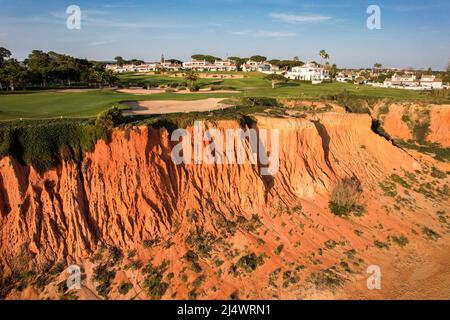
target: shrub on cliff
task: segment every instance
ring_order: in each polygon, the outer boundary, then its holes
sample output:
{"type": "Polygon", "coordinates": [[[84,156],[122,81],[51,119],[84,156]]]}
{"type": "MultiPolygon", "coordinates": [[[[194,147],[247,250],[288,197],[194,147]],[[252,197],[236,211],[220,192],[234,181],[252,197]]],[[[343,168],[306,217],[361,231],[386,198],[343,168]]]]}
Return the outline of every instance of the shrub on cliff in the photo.
{"type": "Polygon", "coordinates": [[[347,216],[353,213],[358,216],[363,215],[364,207],[358,203],[358,202],[363,190],[360,181],[355,177],[351,178],[348,178],[338,181],[333,190],[330,199],[329,203],[329,207],[333,214],[340,216],[347,216]]]}
{"type": "Polygon", "coordinates": [[[258,257],[255,253],[251,253],[240,258],[237,264],[238,267],[249,273],[256,270],[256,268],[264,263],[264,259],[262,255],[258,257]]]}
{"type": "Polygon", "coordinates": [[[92,121],[80,120],[51,120],[53,121],[19,122],[11,122],[0,126],[0,157],[5,156],[12,156],[24,164],[33,165],[37,170],[42,171],[54,166],[61,159],[80,159],[83,152],[93,150],[96,142],[100,139],[108,140],[107,128],[93,125],[92,121]]]}
{"type": "Polygon", "coordinates": [[[156,267],[149,263],[142,271],[145,277],[144,280],[144,286],[147,290],[147,293],[150,299],[156,300],[160,300],[168,289],[169,285],[168,283],[162,281],[164,272],[167,270],[167,262],[163,262],[160,266],[156,267]]]}
{"type": "Polygon", "coordinates": [[[97,116],[96,122],[96,126],[102,127],[110,129],[114,127],[115,125],[119,124],[123,117],[122,112],[117,106],[116,106],[104,111],[97,116]]]}
{"type": "Polygon", "coordinates": [[[242,104],[245,106],[258,107],[256,106],[273,107],[279,107],[280,105],[277,99],[273,98],[265,97],[244,97],[246,98],[242,98],[242,104]]]}

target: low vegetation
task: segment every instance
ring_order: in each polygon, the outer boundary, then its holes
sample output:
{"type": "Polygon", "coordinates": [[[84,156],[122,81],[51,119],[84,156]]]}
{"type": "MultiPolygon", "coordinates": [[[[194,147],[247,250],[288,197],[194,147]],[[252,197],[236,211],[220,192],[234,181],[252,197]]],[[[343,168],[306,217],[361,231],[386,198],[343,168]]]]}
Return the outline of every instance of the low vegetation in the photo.
{"type": "Polygon", "coordinates": [[[144,276],[144,282],[143,286],[146,288],[149,298],[153,300],[159,300],[163,297],[169,286],[169,284],[163,281],[163,275],[166,270],[168,266],[168,262],[164,262],[157,266],[153,266],[151,262],[147,266],[142,269],[142,273],[144,276]]]}
{"type": "Polygon", "coordinates": [[[439,234],[435,231],[430,228],[426,227],[423,227],[422,230],[423,235],[424,233],[425,238],[432,241],[436,241],[441,238],[440,234],[439,234]]]}
{"type": "Polygon", "coordinates": [[[243,270],[248,273],[255,271],[257,267],[263,264],[264,262],[264,258],[262,255],[258,256],[254,253],[253,253],[240,257],[237,263],[237,267],[241,268],[243,270]]]}
{"type": "Polygon", "coordinates": [[[394,242],[401,247],[402,247],[406,246],[409,242],[408,238],[404,235],[399,235],[401,236],[393,236],[391,237],[394,242]]]}
{"type": "Polygon", "coordinates": [[[364,212],[364,206],[359,203],[359,200],[363,192],[361,184],[359,180],[355,177],[351,178],[348,178],[338,181],[332,191],[329,203],[329,207],[332,213],[337,216],[346,217],[352,214],[356,216],[361,216],[364,212]]]}
{"type": "Polygon", "coordinates": [[[344,284],[346,279],[338,272],[337,267],[333,266],[331,267],[314,273],[310,276],[310,280],[315,286],[319,290],[329,290],[333,291],[335,290],[344,284]]]}
{"type": "Polygon", "coordinates": [[[134,286],[130,283],[123,282],[119,285],[118,290],[118,292],[122,295],[126,295],[133,287],[134,286]]]}

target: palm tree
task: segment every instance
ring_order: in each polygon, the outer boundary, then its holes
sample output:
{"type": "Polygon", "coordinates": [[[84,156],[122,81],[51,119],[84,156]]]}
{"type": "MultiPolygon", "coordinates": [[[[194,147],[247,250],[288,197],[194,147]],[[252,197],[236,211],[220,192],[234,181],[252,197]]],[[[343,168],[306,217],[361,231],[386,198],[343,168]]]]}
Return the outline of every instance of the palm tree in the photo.
{"type": "Polygon", "coordinates": [[[328,53],[324,50],[321,50],[319,53],[319,54],[321,58],[321,63],[323,66],[323,60],[328,60],[330,57],[328,53]]]}
{"type": "Polygon", "coordinates": [[[197,73],[196,73],[192,70],[188,70],[190,71],[187,71],[184,77],[187,82],[190,82],[191,85],[194,85],[196,81],[197,81],[199,77],[197,73]]]}
{"type": "Polygon", "coordinates": [[[381,70],[382,66],[382,64],[380,63],[375,63],[374,65],[374,69],[377,71],[381,70]]]}

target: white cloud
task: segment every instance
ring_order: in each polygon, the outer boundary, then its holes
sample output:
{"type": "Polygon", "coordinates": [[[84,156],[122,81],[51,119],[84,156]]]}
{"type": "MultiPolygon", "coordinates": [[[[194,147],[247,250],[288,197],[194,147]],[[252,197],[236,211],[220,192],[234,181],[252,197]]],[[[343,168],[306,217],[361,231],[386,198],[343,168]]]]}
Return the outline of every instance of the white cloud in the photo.
{"type": "Polygon", "coordinates": [[[258,30],[255,35],[259,37],[291,37],[296,36],[296,33],[291,32],[277,31],[270,31],[258,30]]]}
{"type": "Polygon", "coordinates": [[[295,15],[280,13],[271,13],[270,16],[275,19],[283,22],[292,24],[309,23],[316,23],[325,21],[330,19],[332,18],[328,16],[318,15],[295,15]]]}
{"type": "Polygon", "coordinates": [[[256,31],[238,31],[232,32],[232,34],[240,36],[245,36],[264,37],[281,38],[288,37],[292,37],[296,36],[296,33],[292,32],[282,31],[274,31],[258,30],[256,31]]]}
{"type": "Polygon", "coordinates": [[[103,40],[98,41],[95,41],[90,43],[91,46],[100,46],[109,44],[114,43],[118,42],[117,41],[117,40],[103,40]]]}

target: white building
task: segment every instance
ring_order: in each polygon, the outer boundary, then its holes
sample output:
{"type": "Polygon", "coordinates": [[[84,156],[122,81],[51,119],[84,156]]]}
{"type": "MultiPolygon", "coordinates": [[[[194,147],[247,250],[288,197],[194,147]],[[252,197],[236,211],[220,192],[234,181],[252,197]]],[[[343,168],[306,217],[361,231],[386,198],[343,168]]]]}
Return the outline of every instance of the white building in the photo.
{"type": "Polygon", "coordinates": [[[252,61],[253,60],[249,60],[244,64],[242,66],[242,71],[247,72],[254,72],[258,71],[258,68],[260,64],[260,62],[252,61]]]}
{"type": "Polygon", "coordinates": [[[237,71],[237,67],[236,64],[229,60],[217,60],[213,63],[211,63],[205,60],[191,60],[191,61],[183,63],[183,68],[185,69],[199,71],[220,71],[224,72],[237,71]]]}
{"type": "Polygon", "coordinates": [[[225,59],[227,60],[216,60],[214,64],[211,66],[209,66],[209,71],[221,71],[228,72],[237,71],[237,65],[233,62],[231,60],[225,59]]]}
{"type": "Polygon", "coordinates": [[[120,66],[116,64],[109,64],[106,66],[106,70],[110,70],[116,73],[135,72],[137,72],[137,66],[132,64],[125,64],[121,66],[120,66]]]}
{"type": "Polygon", "coordinates": [[[157,71],[160,67],[161,66],[157,63],[147,63],[149,64],[144,64],[140,65],[135,68],[137,72],[146,72],[157,71]]]}
{"type": "Polygon", "coordinates": [[[268,62],[263,62],[258,66],[257,71],[260,72],[268,74],[276,73],[279,71],[279,67],[268,62]]]}
{"type": "Polygon", "coordinates": [[[177,63],[173,63],[169,61],[165,61],[159,65],[166,70],[173,71],[178,71],[182,68],[182,64],[177,63]]]}
{"type": "Polygon", "coordinates": [[[306,81],[319,82],[330,79],[329,72],[322,67],[314,63],[308,63],[302,66],[293,67],[291,71],[287,72],[286,77],[293,80],[299,80],[306,81]]]}
{"type": "Polygon", "coordinates": [[[146,64],[137,65],[131,64],[125,64],[121,66],[120,66],[116,64],[109,64],[106,66],[106,70],[110,70],[116,73],[135,72],[139,72],[141,73],[155,71],[159,69],[160,65],[157,63],[148,63],[146,64]]]}
{"type": "Polygon", "coordinates": [[[208,67],[212,65],[211,63],[205,60],[197,60],[193,59],[193,60],[186,62],[183,63],[183,68],[189,70],[202,71],[206,71],[208,67]]]}
{"type": "Polygon", "coordinates": [[[433,75],[422,75],[420,81],[415,74],[408,74],[402,75],[394,74],[391,78],[387,78],[384,82],[384,87],[391,88],[400,88],[414,90],[423,90],[442,89],[443,85],[442,80],[437,78],[433,75]]]}
{"type": "Polygon", "coordinates": [[[358,78],[358,74],[353,72],[339,72],[337,76],[336,77],[336,81],[344,83],[353,82],[358,78]]]}
{"type": "Polygon", "coordinates": [[[242,66],[242,71],[245,72],[260,72],[268,74],[275,73],[279,72],[279,67],[268,62],[267,61],[263,62],[258,62],[250,60],[249,60],[244,64],[242,66]]]}
{"type": "Polygon", "coordinates": [[[420,82],[420,85],[422,88],[431,90],[434,89],[444,89],[442,80],[433,75],[422,75],[420,82]]]}

